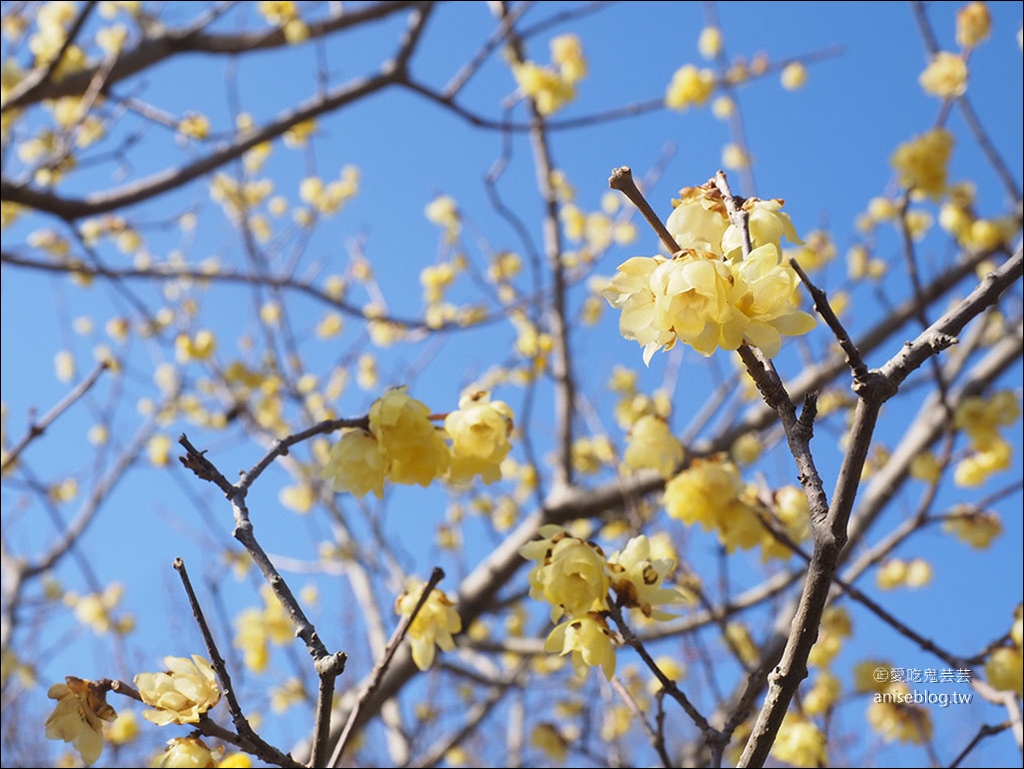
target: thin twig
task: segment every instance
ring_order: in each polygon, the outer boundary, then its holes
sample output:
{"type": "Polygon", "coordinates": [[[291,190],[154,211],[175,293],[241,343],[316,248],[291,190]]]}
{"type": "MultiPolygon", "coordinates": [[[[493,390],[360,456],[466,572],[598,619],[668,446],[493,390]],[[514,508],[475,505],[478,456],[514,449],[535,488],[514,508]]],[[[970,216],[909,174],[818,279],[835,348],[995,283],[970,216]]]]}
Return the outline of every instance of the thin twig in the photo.
{"type": "Polygon", "coordinates": [[[5,471],[15,463],[22,452],[32,441],[43,435],[48,426],[88,391],[95,383],[104,370],[109,367],[109,362],[103,360],[91,371],[89,375],[71,390],[40,419],[31,423],[27,432],[15,446],[5,455],[0,463],[0,472],[5,471]]]}

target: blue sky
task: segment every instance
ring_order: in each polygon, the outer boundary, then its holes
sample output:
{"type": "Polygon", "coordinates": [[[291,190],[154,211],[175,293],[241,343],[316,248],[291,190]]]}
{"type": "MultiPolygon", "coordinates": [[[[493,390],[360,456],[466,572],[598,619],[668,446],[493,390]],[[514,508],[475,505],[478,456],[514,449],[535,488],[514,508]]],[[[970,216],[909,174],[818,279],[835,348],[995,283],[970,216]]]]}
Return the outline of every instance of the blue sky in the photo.
{"type": "MultiPolygon", "coordinates": [[[[716,6],[729,55],[764,53],[774,62],[821,52],[803,89],[789,93],[771,75],[737,90],[754,167],[756,195],[783,198],[799,233],[827,228],[840,255],[814,277],[831,292],[847,287],[844,254],[861,237],[854,224],[871,198],[896,189],[888,159],[897,145],[931,128],[941,107],[916,81],[928,58],[909,4],[742,2],[716,6]]],[[[489,205],[484,177],[503,149],[498,132],[471,126],[407,89],[390,89],[320,120],[312,149],[293,151],[276,142],[263,171],[294,204],[301,179],[315,173],[331,179],[348,163],[361,169],[360,194],[311,235],[299,274],[321,276],[346,269],[354,240],[360,243],[394,315],[417,317],[423,309],[418,273],[446,248],[422,210],[438,193],[454,196],[464,216],[463,248],[482,266],[489,251],[524,248],[516,233],[489,205]]],[[[91,678],[157,669],[163,656],[195,653],[201,645],[170,564],[180,554],[210,597],[216,587],[228,617],[259,602],[254,581],[236,583],[215,556],[230,543],[231,520],[224,501],[177,465],[157,470],[142,462],[121,482],[81,543],[100,584],[121,581],[139,629],[129,637],[128,671],[109,671],[110,641],[78,630],[72,617],[57,615],[38,641],[47,652],[38,672],[46,684],[70,674],[91,678]]],[[[316,69],[325,61],[332,83],[373,72],[406,23],[400,15],[369,28],[335,37],[322,49],[309,45],[230,60],[189,55],[152,69],[138,85],[141,97],[173,116],[195,109],[209,116],[214,137],[228,137],[236,104],[260,122],[317,93],[316,69]]],[[[30,406],[44,412],[68,390],[53,375],[53,352],[71,348],[84,374],[106,318],[132,312],[123,295],[105,285],[81,290],[63,278],[4,265],[0,293],[1,376],[8,440],[22,436],[30,406]],[[92,342],[69,331],[71,319],[91,315],[98,328],[92,342]]],[[[1005,533],[988,551],[975,552],[932,527],[911,539],[896,555],[929,557],[936,575],[927,589],[878,593],[870,573],[862,584],[894,614],[957,653],[974,654],[1007,630],[1020,595],[1022,533],[1019,490],[999,502],[1005,533]]],[[[545,30],[528,41],[529,57],[546,64],[550,36],[571,31],[580,35],[590,68],[575,100],[554,117],[554,123],[661,98],[675,68],[701,62],[695,43],[704,20],[700,3],[631,2],[545,30]]],[[[678,188],[703,183],[718,170],[729,129],[704,106],[681,113],[658,109],[630,118],[551,132],[551,153],[576,190],[580,208],[598,211],[611,168],[629,164],[639,176],[671,156],[647,196],[663,216],[678,188]]],[[[619,336],[615,314],[607,310],[600,325],[573,330],[580,382],[605,430],[621,443],[605,383],[617,364],[640,369],[641,389],[650,393],[681,365],[672,424],[681,430],[732,363],[723,354],[707,362],[692,351],[661,353],[643,370],[638,345],[619,336]]],[[[125,445],[140,422],[134,400],[152,391],[152,370],[174,350],[135,338],[122,379],[105,381],[26,453],[26,461],[44,482],[76,473],[84,491],[95,471],[85,432],[111,414],[116,445],[125,445]]],[[[404,383],[436,412],[454,408],[460,390],[493,364],[507,359],[516,333],[505,323],[380,351],[381,386],[404,383]]],[[[449,570],[448,589],[489,550],[495,534],[470,516],[463,553],[444,553],[431,543],[449,502],[442,492],[402,488],[390,493],[387,506],[342,504],[364,537],[371,519],[397,551],[402,569],[425,576],[436,561],[449,570]]],[[[972,53],[969,97],[1019,186],[1022,176],[1021,3],[991,3],[994,37],[972,53]]],[[[159,259],[179,247],[191,262],[215,256],[228,266],[245,266],[237,235],[201,181],[124,212],[159,259]],[[191,240],[160,223],[196,205],[199,224],[191,240]]],[[[415,80],[440,89],[489,36],[495,25],[485,4],[441,3],[410,66],[415,80]]],[[[292,481],[273,467],[248,496],[263,546],[292,565],[312,564],[330,525],[323,515],[298,516],[280,506],[278,492],[292,481]]],[[[61,191],[71,196],[126,183],[209,149],[176,146],[171,130],[150,127],[124,167],[105,163],[70,176],[61,191]]],[[[195,327],[217,330],[220,363],[244,356],[238,340],[262,335],[249,290],[220,286],[203,296],[195,327]]],[[[310,333],[325,309],[306,297],[286,296],[306,366],[321,377],[363,344],[359,323],[347,322],[345,334],[325,344],[310,333]]],[[[955,109],[947,124],[957,137],[949,178],[977,184],[977,209],[985,217],[1005,213],[1006,193],[955,109]]],[[[854,637],[835,665],[844,674],[863,657],[885,657],[904,667],[933,665],[929,657],[863,611],[856,613],[854,637]]],[[[511,138],[512,161],[496,187],[539,245],[541,208],[524,134],[511,138]]],[[[497,121],[516,84],[499,54],[490,57],[459,98],[462,107],[497,121]]],[[[4,531],[12,551],[35,553],[53,534],[41,508],[19,509],[22,486],[4,484],[4,531]]],[[[940,758],[947,764],[981,724],[1006,718],[991,705],[933,711],[940,758]]],[[[882,307],[910,296],[906,274],[896,269],[882,285],[856,287],[846,324],[854,337],[877,321],[882,307]]],[[[228,473],[251,466],[265,450],[254,443],[177,422],[167,433],[184,431],[228,473]]],[[[332,620],[357,621],[337,577],[292,574],[293,587],[316,581],[322,596],[314,617],[331,647],[343,641],[332,620]]],[[[1006,432],[1016,445],[1012,470],[973,493],[943,483],[936,509],[980,497],[1021,477],[1020,424],[1006,432]]],[[[836,423],[819,427],[814,446],[828,493],[842,459],[836,423]]],[[[657,252],[657,239],[637,220],[639,240],[605,253],[595,272],[607,276],[627,257],[657,252]]],[[[669,522],[689,544],[687,559],[712,584],[718,544],[669,522]]],[[[551,450],[550,387],[541,386],[529,428],[542,455],[551,450]]],[[[919,248],[925,274],[934,274],[955,255],[937,226],[919,248]]],[[[972,765],[1012,765],[1020,756],[1004,734],[972,753],[972,765]]],[[[28,232],[60,223],[27,215],[4,233],[4,250],[30,254],[28,232]]],[[[877,435],[890,446],[900,437],[918,400],[886,408],[877,435]]],[[[952,51],[956,3],[933,3],[928,15],[941,46],[952,51]]],[[[795,471],[778,450],[753,468],[774,485],[795,482],[795,471]]],[[[732,557],[729,576],[738,592],[763,573],[757,554],[732,557]]],[[[875,542],[912,510],[920,489],[912,485],[880,520],[875,542]]],[[[350,386],[336,405],[342,415],[362,415],[379,392],[350,386]]],[[[276,650],[274,679],[303,669],[303,649],[276,650]]],[[[848,747],[850,764],[870,765],[881,742],[872,734],[848,747]]],[[[841,713],[845,735],[861,733],[864,703],[857,700],[841,713]]],[[[892,229],[879,232],[876,254],[899,263],[899,243],[892,229]]],[[[81,569],[68,559],[57,574],[68,589],[84,591],[81,569]]],[[[526,26],[580,4],[542,3],[527,16],[526,26]]],[[[222,21],[224,29],[260,23],[249,4],[222,21]]],[[[778,358],[781,373],[794,376],[803,366],[793,344],[778,358]]],[[[352,682],[370,667],[367,650],[350,647],[352,682]]],[[[160,290],[135,282],[131,289],[153,308],[161,306],[160,290]]],[[[926,758],[920,748],[881,754],[910,766],[926,758]]],[[[905,338],[897,335],[867,359],[881,365],[905,338]]],[[[809,337],[807,352],[819,355],[829,344],[823,327],[809,337]]],[[[273,725],[267,716],[267,737],[292,736],[295,720],[273,725]]],[[[480,297],[468,281],[460,281],[451,297],[467,301],[480,297]]],[[[522,392],[507,385],[494,394],[522,409],[522,392]]],[[[1000,382],[1021,396],[1019,363],[1000,382]]],[[[190,19],[193,5],[171,6],[171,21],[190,19]]],[[[111,249],[102,254],[111,266],[128,266],[128,259],[111,249]]],[[[578,308],[587,293],[582,284],[569,297],[578,308]]],[[[752,615],[754,626],[770,620],[770,610],[752,615]]],[[[125,119],[111,137],[125,136],[131,121],[125,119]]],[[[525,121],[521,105],[510,117],[525,121]]]]}

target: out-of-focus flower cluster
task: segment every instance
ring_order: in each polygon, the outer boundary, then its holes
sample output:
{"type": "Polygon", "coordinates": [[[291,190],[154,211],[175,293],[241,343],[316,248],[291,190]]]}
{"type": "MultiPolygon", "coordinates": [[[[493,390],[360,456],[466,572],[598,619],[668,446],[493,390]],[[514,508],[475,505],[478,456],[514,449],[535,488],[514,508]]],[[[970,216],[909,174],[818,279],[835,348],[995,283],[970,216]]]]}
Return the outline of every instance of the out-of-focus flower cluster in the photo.
{"type": "Polygon", "coordinates": [[[491,400],[485,391],[472,392],[460,399],[459,408],[445,417],[443,430],[432,423],[430,410],[426,405],[408,395],[405,387],[396,387],[388,391],[371,405],[368,430],[354,429],[346,432],[332,449],[320,476],[333,482],[334,491],[347,491],[361,497],[370,491],[382,499],[384,479],[401,484],[428,486],[436,479],[444,479],[453,484],[466,485],[478,476],[487,484],[502,479],[500,465],[510,450],[510,437],[513,426],[513,412],[504,402],[491,400]]]}
{"type": "Polygon", "coordinates": [[[575,35],[567,34],[553,38],[550,45],[553,66],[543,66],[529,60],[512,64],[512,71],[521,93],[533,99],[538,112],[542,115],[550,115],[576,97],[576,83],[587,74],[587,64],[579,38],[575,35]]]}
{"type": "Polygon", "coordinates": [[[611,305],[621,310],[620,331],[625,338],[635,340],[644,348],[643,357],[646,364],[657,350],[671,348],[680,340],[707,357],[717,349],[736,350],[743,344],[759,347],[770,358],[779,352],[782,335],[792,336],[807,333],[816,325],[813,317],[797,307],[799,278],[781,254],[781,238],[802,244],[780,200],[747,199],[743,205],[749,216],[750,251],[744,258],[741,232],[728,218],[722,196],[711,182],[700,187],[686,188],[665,225],[681,249],[672,256],[634,257],[622,264],[608,286],[601,292],[611,305]]]}
{"type": "MultiPolygon", "coordinates": [[[[462,621],[453,601],[441,590],[434,587],[407,631],[414,663],[422,672],[430,667],[435,657],[435,646],[444,651],[451,651],[455,648],[453,634],[458,633],[462,630],[462,621]]],[[[416,581],[395,600],[395,612],[405,618],[411,615],[426,586],[426,582],[416,581]]]]}
{"type": "Polygon", "coordinates": [[[531,597],[551,604],[551,618],[554,623],[564,619],[549,635],[545,644],[546,651],[562,655],[571,654],[574,668],[579,676],[585,676],[590,667],[600,666],[609,680],[614,673],[616,664],[615,649],[621,642],[617,634],[608,626],[609,590],[614,591],[617,606],[638,609],[646,618],[662,620],[672,617],[655,606],[684,602],[688,598],[679,588],[661,586],[675,569],[676,561],[671,557],[661,557],[652,551],[652,542],[644,534],[630,539],[623,550],[606,557],[599,544],[575,536],[562,526],[544,525],[539,532],[542,538],[524,545],[519,552],[525,558],[536,561],[528,577],[531,597]]]}
{"type": "Polygon", "coordinates": [[[992,473],[1010,468],[1013,449],[1001,434],[999,428],[1013,425],[1021,417],[1021,408],[1015,395],[1009,391],[999,391],[989,396],[971,396],[966,398],[957,406],[954,416],[954,425],[966,433],[970,442],[971,452],[956,465],[954,479],[958,485],[972,487],[982,485],[992,473]]]}

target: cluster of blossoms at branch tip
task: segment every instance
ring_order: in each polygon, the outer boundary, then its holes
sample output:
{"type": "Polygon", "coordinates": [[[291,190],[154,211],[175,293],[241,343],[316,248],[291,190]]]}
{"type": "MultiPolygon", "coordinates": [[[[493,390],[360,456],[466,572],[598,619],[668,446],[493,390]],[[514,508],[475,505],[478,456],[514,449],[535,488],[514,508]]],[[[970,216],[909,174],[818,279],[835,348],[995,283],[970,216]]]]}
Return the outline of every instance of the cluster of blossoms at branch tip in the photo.
{"type": "Polygon", "coordinates": [[[553,38],[550,44],[553,67],[545,67],[528,60],[512,64],[512,71],[521,93],[533,99],[538,112],[542,115],[550,115],[575,98],[576,94],[575,84],[586,75],[588,67],[579,38],[575,35],[567,34],[553,38]]]}
{"type": "MultiPolygon", "coordinates": [[[[434,588],[416,616],[407,633],[414,663],[423,672],[431,666],[435,656],[435,646],[444,651],[451,651],[455,648],[453,635],[462,631],[462,621],[453,601],[441,590],[434,588]]],[[[426,582],[415,582],[395,600],[395,613],[406,617],[411,615],[426,586],[426,582]]]]}
{"type": "Polygon", "coordinates": [[[572,654],[572,662],[577,675],[584,676],[590,667],[600,666],[608,680],[614,673],[616,664],[615,647],[622,642],[608,624],[610,590],[615,592],[617,606],[639,609],[646,618],[660,620],[668,619],[673,616],[654,607],[686,601],[686,595],[677,588],[661,586],[675,568],[675,559],[654,557],[650,540],[642,535],[632,538],[623,549],[607,557],[597,544],[575,536],[559,525],[544,525],[539,532],[542,538],[524,545],[519,552],[525,558],[536,561],[528,577],[531,598],[549,603],[553,623],[565,618],[548,636],[544,649],[550,653],[572,654]]]}
{"type": "Polygon", "coordinates": [[[221,695],[212,666],[206,659],[198,655],[192,655],[192,660],[170,656],[164,658],[167,671],[155,673],[140,673],[135,676],[134,681],[143,702],[156,709],[143,711],[143,718],[158,725],[197,723],[201,715],[219,703],[221,695]]]}
{"type": "Polygon", "coordinates": [[[743,257],[743,232],[729,221],[722,196],[712,182],[697,188],[685,188],[665,226],[680,248],[671,259],[661,256],[632,258],[624,262],[602,294],[612,306],[621,310],[620,333],[642,345],[645,365],[659,349],[670,349],[680,340],[707,357],[718,349],[735,350],[745,343],[759,348],[770,358],[779,353],[781,337],[805,334],[815,326],[814,317],[796,307],[799,278],[782,256],[781,238],[802,244],[780,200],[747,199],[742,205],[748,216],[751,251],[743,257]]]}
{"type": "Polygon", "coordinates": [[[428,486],[439,477],[458,485],[468,484],[477,476],[489,484],[501,479],[500,465],[510,450],[509,440],[513,427],[513,412],[503,401],[490,401],[487,392],[479,391],[462,396],[459,409],[446,415],[443,430],[433,426],[429,407],[409,396],[404,386],[390,389],[372,404],[369,414],[369,430],[356,429],[346,432],[332,450],[320,477],[332,480],[334,491],[348,491],[360,497],[371,491],[382,499],[384,479],[401,484],[428,486]]]}

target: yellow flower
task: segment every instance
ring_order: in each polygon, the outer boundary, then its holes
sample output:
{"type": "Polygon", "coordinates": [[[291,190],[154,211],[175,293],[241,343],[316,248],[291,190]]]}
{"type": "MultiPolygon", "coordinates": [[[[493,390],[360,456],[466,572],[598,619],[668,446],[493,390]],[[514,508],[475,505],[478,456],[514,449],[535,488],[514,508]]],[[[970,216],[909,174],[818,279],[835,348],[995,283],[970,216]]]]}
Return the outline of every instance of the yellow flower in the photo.
{"type": "Polygon", "coordinates": [[[503,401],[491,402],[487,393],[483,391],[478,391],[460,398],[459,410],[449,413],[445,420],[445,430],[452,439],[452,457],[448,480],[458,484],[466,483],[476,475],[480,475],[486,484],[502,479],[500,465],[511,448],[509,439],[513,426],[513,412],[503,401]]]}
{"type": "Polygon", "coordinates": [[[574,34],[563,34],[552,39],[550,45],[552,62],[558,66],[562,78],[568,83],[573,84],[585,77],[587,73],[587,64],[580,39],[574,34]]]}
{"type": "Polygon", "coordinates": [[[898,146],[889,161],[898,174],[902,185],[915,192],[929,196],[937,200],[946,190],[947,166],[954,142],[953,135],[944,129],[934,129],[926,133],[898,146]]]}
{"type": "Polygon", "coordinates": [[[184,137],[199,140],[203,140],[208,137],[210,129],[210,124],[208,118],[200,113],[194,112],[188,112],[179,122],[177,128],[179,134],[184,137]]]}
{"type": "Polygon", "coordinates": [[[642,415],[632,426],[627,437],[627,446],[624,456],[624,461],[627,466],[635,470],[647,468],[655,469],[666,478],[671,477],[683,459],[684,451],[682,445],[674,436],[665,420],[655,415],[642,415]]]}
{"type": "Polygon", "coordinates": [[[825,736],[814,723],[791,712],[787,712],[779,729],[777,737],[771,748],[771,754],[778,759],[797,767],[828,766],[827,742],[825,736]]]}
{"type": "Polygon", "coordinates": [[[647,365],[654,353],[663,347],[671,349],[675,342],[675,334],[667,329],[656,328],[654,322],[656,297],[652,289],[652,280],[655,270],[666,261],[663,256],[649,257],[633,257],[619,266],[616,275],[601,293],[611,306],[622,310],[619,323],[620,334],[627,340],[636,340],[644,349],[644,360],[647,365]]]}
{"type": "Polygon", "coordinates": [[[966,63],[961,56],[941,50],[934,56],[929,64],[919,77],[919,82],[924,91],[929,94],[944,99],[952,99],[963,95],[967,89],[968,70],[966,63]]]}
{"type": "Polygon", "coordinates": [[[896,740],[919,744],[931,739],[932,725],[929,712],[925,707],[913,703],[913,696],[904,684],[896,684],[889,687],[887,691],[877,692],[872,695],[873,699],[867,711],[867,721],[889,742],[896,740]]]}
{"type": "Polygon", "coordinates": [[[443,438],[443,433],[434,427],[429,419],[430,409],[423,403],[408,396],[403,386],[390,389],[372,404],[369,414],[370,430],[377,438],[390,461],[388,476],[393,482],[407,484],[415,483],[425,487],[446,473],[450,465],[451,453],[443,438]]]}
{"type": "Polygon", "coordinates": [[[787,90],[797,90],[803,87],[806,83],[808,77],[806,68],[801,62],[791,62],[784,67],[781,73],[781,85],[787,90]]]}
{"type": "Polygon", "coordinates": [[[437,197],[427,205],[424,212],[427,219],[433,223],[445,228],[447,241],[453,242],[457,237],[461,229],[461,218],[456,201],[449,196],[442,195],[437,197]]]}
{"type": "MultiPolygon", "coordinates": [[[[745,259],[731,264],[735,287],[731,302],[745,318],[746,322],[741,324],[744,342],[759,348],[769,357],[774,357],[781,349],[781,334],[792,336],[805,334],[816,326],[816,318],[794,306],[793,300],[799,281],[792,267],[780,259],[781,253],[777,245],[766,244],[756,247],[745,259]]],[[[734,349],[723,344],[724,349],[734,349]]]]}
{"type": "Polygon", "coordinates": [[[992,22],[990,12],[984,2],[972,2],[958,10],[956,22],[956,39],[958,44],[966,48],[974,47],[988,38],[990,34],[992,22]]]}
{"type": "Polygon", "coordinates": [[[977,549],[983,549],[988,547],[994,539],[1002,533],[1002,527],[999,515],[993,511],[974,510],[969,506],[955,508],[944,521],[942,528],[944,532],[950,533],[977,549]]]}
{"type": "Polygon", "coordinates": [[[693,65],[684,65],[674,73],[671,81],[666,90],[665,105],[672,109],[685,110],[691,105],[702,106],[715,90],[715,80],[714,73],[708,69],[699,70],[693,65]]]}
{"type": "Polygon", "coordinates": [[[73,745],[86,765],[91,765],[99,758],[103,749],[103,721],[114,722],[118,716],[114,710],[105,700],[107,689],[92,681],[67,675],[65,684],[55,684],[48,689],[47,698],[57,700],[57,705],[45,724],[45,736],[49,739],[62,740],[73,745]]]}
{"type": "Polygon", "coordinates": [[[891,559],[882,565],[877,572],[877,583],[879,587],[884,590],[892,589],[901,585],[906,581],[907,573],[907,563],[900,559],[891,559]]]}
{"type": "Polygon", "coordinates": [[[826,670],[822,670],[818,674],[813,686],[804,696],[802,703],[804,712],[808,715],[821,715],[830,710],[836,701],[841,690],[841,683],[835,675],[826,670]]]}
{"type": "Polygon", "coordinates": [[[534,100],[538,112],[542,115],[551,114],[576,97],[575,85],[559,72],[528,61],[513,65],[513,74],[522,93],[534,100]]]}
{"type": "Polygon", "coordinates": [[[1016,692],[1018,697],[1024,696],[1024,660],[1020,646],[1004,646],[996,649],[990,654],[985,664],[985,674],[989,683],[996,689],[1016,692]]]}
{"type": "Polygon", "coordinates": [[[745,499],[745,488],[737,468],[731,461],[711,460],[694,460],[690,467],[668,482],[665,487],[664,504],[669,515],[689,525],[699,522],[706,531],[716,531],[721,541],[730,552],[737,546],[744,549],[756,546],[763,538],[764,528],[754,509],[745,499]]]}
{"type": "Polygon", "coordinates": [[[604,553],[596,544],[571,535],[563,527],[548,525],[540,528],[542,539],[528,543],[518,550],[524,558],[538,561],[529,574],[530,596],[536,600],[544,600],[551,604],[551,620],[556,621],[565,613],[573,617],[580,617],[595,609],[600,610],[606,607],[609,584],[604,553]]]}
{"type": "Polygon", "coordinates": [[[143,711],[143,717],[157,725],[197,723],[200,716],[219,702],[221,694],[216,682],[216,676],[209,662],[199,655],[192,655],[192,660],[170,656],[163,658],[168,671],[156,673],[140,673],[135,676],[134,681],[144,703],[157,709],[143,711]]]}
{"type": "Polygon", "coordinates": [[[618,642],[616,634],[610,630],[604,617],[600,612],[591,612],[584,616],[569,619],[556,627],[549,635],[545,643],[545,651],[563,656],[571,652],[573,666],[577,675],[581,677],[586,675],[590,667],[601,666],[606,678],[610,680],[614,674],[616,665],[615,648],[618,642]]]}
{"type": "Polygon", "coordinates": [[[167,742],[168,747],[153,761],[152,766],[160,768],[169,767],[179,767],[183,769],[204,769],[218,766],[217,759],[224,751],[223,745],[211,750],[201,739],[194,737],[184,738],[173,738],[167,742]]]}
{"type": "MultiPolygon", "coordinates": [[[[443,651],[452,651],[454,647],[453,633],[462,631],[462,622],[454,604],[445,593],[435,588],[423,605],[408,631],[413,660],[417,667],[423,672],[430,667],[435,657],[435,645],[443,651]]],[[[405,616],[410,616],[418,601],[427,583],[423,582],[407,590],[396,599],[395,606],[396,613],[405,616]]]]}
{"type": "Polygon", "coordinates": [[[652,608],[657,604],[671,604],[686,601],[687,597],[676,588],[664,588],[660,585],[675,569],[675,560],[666,558],[652,558],[650,542],[646,536],[641,535],[630,539],[622,552],[615,552],[608,559],[607,565],[610,576],[610,584],[622,605],[631,608],[639,608],[645,617],[661,620],[671,619],[674,615],[652,608]]]}
{"type": "Polygon", "coordinates": [[[703,58],[710,60],[716,58],[722,49],[723,43],[723,36],[720,29],[716,27],[705,27],[701,31],[698,41],[698,50],[703,58]]]}
{"type": "Polygon", "coordinates": [[[568,741],[555,724],[543,721],[535,726],[531,736],[531,745],[539,749],[556,761],[561,763],[565,760],[568,750],[568,741]]]}
{"type": "MultiPolygon", "coordinates": [[[[768,199],[748,198],[743,204],[742,209],[748,212],[751,243],[754,250],[763,245],[770,244],[781,250],[781,241],[784,236],[792,244],[803,245],[804,241],[799,238],[790,217],[781,209],[785,202],[780,199],[768,199]]],[[[741,258],[742,248],[742,234],[735,225],[730,224],[722,237],[721,254],[728,258],[737,259],[741,258]]]]}
{"type": "Polygon", "coordinates": [[[680,190],[680,197],[678,201],[673,200],[674,208],[665,223],[667,229],[674,238],[681,249],[692,249],[706,251],[721,255],[722,237],[731,224],[720,192],[712,182],[698,187],[685,187],[680,190]]]}
{"type": "Polygon", "coordinates": [[[383,497],[383,485],[388,469],[388,459],[377,438],[366,430],[356,429],[345,433],[339,441],[332,447],[328,461],[321,471],[320,478],[332,481],[334,492],[347,491],[358,497],[363,497],[371,490],[379,499],[383,497]]]}

